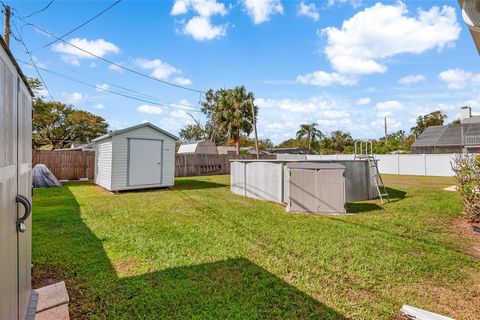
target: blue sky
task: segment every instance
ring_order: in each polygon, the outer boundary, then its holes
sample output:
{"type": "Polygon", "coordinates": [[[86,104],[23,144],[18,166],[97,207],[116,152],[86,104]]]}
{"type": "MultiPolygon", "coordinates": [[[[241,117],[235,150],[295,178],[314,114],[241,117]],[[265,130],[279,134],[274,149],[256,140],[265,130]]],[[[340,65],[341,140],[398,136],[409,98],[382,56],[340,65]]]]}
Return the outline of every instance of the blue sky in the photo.
{"type": "MultiPolygon", "coordinates": [[[[357,138],[373,138],[383,135],[383,118],[387,117],[390,131],[409,130],[417,116],[439,109],[447,113],[450,121],[457,118],[460,106],[467,104],[480,113],[480,75],[479,58],[461,16],[457,1],[394,1],[340,0],[311,1],[245,0],[224,2],[212,0],[150,1],[128,1],[124,0],[103,15],[66,37],[67,41],[112,61],[162,80],[201,90],[244,85],[255,94],[260,109],[258,125],[260,138],[269,138],[278,143],[287,138],[294,137],[300,123],[316,122],[324,134],[338,129],[349,131],[357,138]]],[[[40,70],[54,98],[103,116],[114,130],[147,120],[173,133],[192,121],[185,110],[187,104],[199,109],[200,94],[166,85],[117,68],[85,54],[66,44],[58,42],[46,48],[38,49],[54,39],[26,24],[25,20],[58,36],[69,31],[113,3],[101,1],[55,1],[45,10],[28,18],[20,19],[44,7],[49,1],[3,1],[15,9],[13,18],[26,44],[39,67],[100,87],[132,94],[112,85],[121,86],[148,95],[147,100],[174,106],[170,108],[133,100],[80,84],[40,70]]],[[[12,49],[17,59],[28,62],[29,58],[19,44],[12,40],[12,49]]],[[[26,75],[37,76],[33,67],[21,63],[26,75]]],[[[188,111],[201,120],[199,112],[188,111]]]]}

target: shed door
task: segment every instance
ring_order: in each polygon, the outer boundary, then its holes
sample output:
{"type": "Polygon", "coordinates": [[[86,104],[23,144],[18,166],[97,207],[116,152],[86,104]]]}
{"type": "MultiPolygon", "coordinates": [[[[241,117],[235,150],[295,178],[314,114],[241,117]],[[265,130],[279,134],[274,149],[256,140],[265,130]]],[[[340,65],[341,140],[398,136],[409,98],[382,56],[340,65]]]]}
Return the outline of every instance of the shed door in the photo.
{"type": "Polygon", "coordinates": [[[159,140],[136,139],[130,138],[129,141],[129,165],[128,182],[129,186],[146,185],[157,185],[162,183],[162,157],[163,141],[159,140]]]}
{"type": "Polygon", "coordinates": [[[290,211],[297,212],[317,212],[316,177],[314,170],[295,169],[290,171],[290,211]]]}
{"type": "Polygon", "coordinates": [[[19,86],[19,79],[14,70],[4,61],[8,61],[3,51],[0,51],[0,319],[24,319],[30,294],[31,282],[31,218],[26,219],[20,233],[17,228],[17,219],[24,216],[24,207],[16,202],[16,197],[22,195],[27,208],[31,200],[31,102],[28,92],[19,86]]]}
{"type": "Polygon", "coordinates": [[[316,172],[317,178],[317,186],[318,212],[323,213],[345,213],[345,181],[342,170],[319,170],[316,172]]]}

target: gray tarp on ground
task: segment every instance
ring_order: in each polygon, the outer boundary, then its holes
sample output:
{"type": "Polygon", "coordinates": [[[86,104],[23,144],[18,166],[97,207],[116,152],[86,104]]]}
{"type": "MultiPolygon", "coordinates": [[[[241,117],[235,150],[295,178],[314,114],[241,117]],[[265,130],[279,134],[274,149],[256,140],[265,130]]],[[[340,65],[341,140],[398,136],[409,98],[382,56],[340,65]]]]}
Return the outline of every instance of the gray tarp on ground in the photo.
{"type": "Polygon", "coordinates": [[[45,187],[57,187],[61,186],[61,184],[58,180],[47,167],[43,164],[36,164],[32,171],[32,183],[34,188],[45,187]]]}

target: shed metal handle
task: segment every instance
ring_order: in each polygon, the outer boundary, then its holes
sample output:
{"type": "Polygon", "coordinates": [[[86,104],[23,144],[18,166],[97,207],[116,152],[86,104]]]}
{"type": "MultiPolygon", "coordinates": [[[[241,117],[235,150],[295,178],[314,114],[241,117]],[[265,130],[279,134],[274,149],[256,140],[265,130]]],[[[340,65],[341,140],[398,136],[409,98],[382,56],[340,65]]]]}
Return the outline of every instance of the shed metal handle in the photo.
{"type": "Polygon", "coordinates": [[[16,203],[20,203],[24,206],[25,212],[23,216],[23,217],[17,219],[16,224],[17,230],[22,233],[26,231],[26,227],[25,223],[26,219],[30,216],[32,207],[30,201],[25,196],[21,195],[17,195],[15,199],[16,203]]]}

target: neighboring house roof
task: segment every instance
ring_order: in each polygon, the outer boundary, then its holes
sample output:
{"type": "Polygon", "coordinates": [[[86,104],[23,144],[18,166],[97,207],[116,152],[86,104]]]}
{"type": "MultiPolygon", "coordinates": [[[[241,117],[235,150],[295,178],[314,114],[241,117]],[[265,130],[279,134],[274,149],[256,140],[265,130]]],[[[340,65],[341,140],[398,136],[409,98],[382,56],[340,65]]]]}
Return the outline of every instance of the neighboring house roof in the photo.
{"type": "Polygon", "coordinates": [[[462,124],[451,124],[443,126],[436,126],[428,127],[416,140],[412,145],[412,147],[450,146],[455,146],[476,145],[480,145],[480,123],[464,123],[462,124]]]}
{"type": "Polygon", "coordinates": [[[119,130],[112,131],[102,136],[96,138],[92,140],[92,142],[96,142],[119,134],[137,129],[144,127],[149,127],[153,129],[170,137],[175,140],[179,140],[179,138],[172,134],[148,122],[137,125],[119,130]]]}

